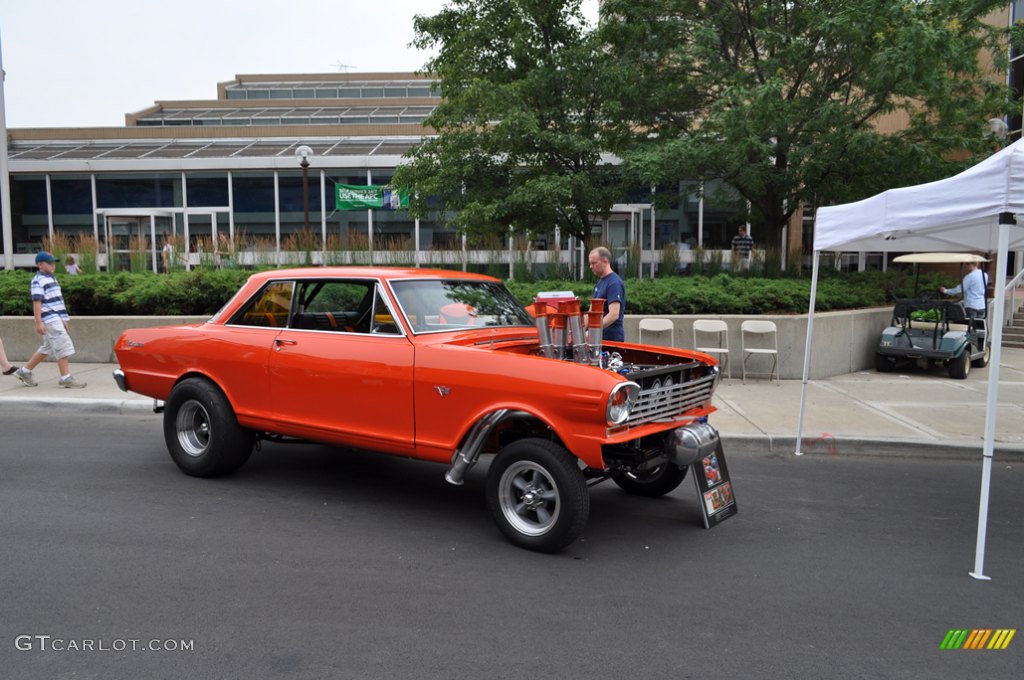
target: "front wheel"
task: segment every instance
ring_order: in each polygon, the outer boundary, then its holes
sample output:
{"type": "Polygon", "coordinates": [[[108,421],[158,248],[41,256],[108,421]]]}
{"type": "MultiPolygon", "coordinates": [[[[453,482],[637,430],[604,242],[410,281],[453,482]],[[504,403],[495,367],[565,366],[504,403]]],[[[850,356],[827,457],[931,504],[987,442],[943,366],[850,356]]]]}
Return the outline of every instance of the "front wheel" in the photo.
{"type": "Polygon", "coordinates": [[[951,378],[958,379],[966,379],[969,373],[971,365],[970,356],[970,348],[968,345],[958,356],[950,360],[947,367],[948,373],[951,378]]]}
{"type": "Polygon", "coordinates": [[[255,433],[240,426],[228,400],[216,386],[203,378],[187,378],[174,387],[165,405],[163,426],[166,445],[173,460],[184,473],[194,476],[208,477],[226,474],[233,471],[245,463],[251,454],[255,441],[255,433]]]}
{"type": "Polygon", "coordinates": [[[589,513],[589,494],[585,479],[573,456],[561,446],[543,439],[524,439],[512,443],[500,451],[490,467],[486,483],[487,504],[501,532],[515,545],[540,552],[555,552],[574,541],[583,532],[589,513]]]}
{"type": "Polygon", "coordinates": [[[894,370],[894,363],[892,359],[887,356],[877,353],[875,354],[875,369],[879,372],[890,372],[894,370]]]}
{"type": "Polygon", "coordinates": [[[622,489],[631,494],[652,498],[660,497],[673,491],[682,483],[686,476],[688,467],[681,468],[671,463],[666,462],[656,468],[639,472],[625,473],[613,476],[612,480],[622,489]]]}

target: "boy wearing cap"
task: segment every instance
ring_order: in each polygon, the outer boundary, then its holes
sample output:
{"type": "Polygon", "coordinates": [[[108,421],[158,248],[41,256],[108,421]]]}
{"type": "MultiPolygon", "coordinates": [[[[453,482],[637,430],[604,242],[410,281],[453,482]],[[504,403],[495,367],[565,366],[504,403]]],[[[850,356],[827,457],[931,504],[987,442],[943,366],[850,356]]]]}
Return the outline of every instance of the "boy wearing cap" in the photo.
{"type": "Polygon", "coordinates": [[[14,373],[26,386],[37,386],[32,371],[34,367],[51,355],[56,359],[60,373],[59,386],[67,388],[85,388],[85,383],[78,382],[70,372],[68,357],[74,354],[75,350],[67,329],[69,316],[65,307],[60,286],[54,275],[56,267],[54,258],[50,253],[43,251],[36,255],[35,261],[39,270],[31,281],[30,287],[37,332],[43,336],[42,344],[25,365],[14,373]]]}

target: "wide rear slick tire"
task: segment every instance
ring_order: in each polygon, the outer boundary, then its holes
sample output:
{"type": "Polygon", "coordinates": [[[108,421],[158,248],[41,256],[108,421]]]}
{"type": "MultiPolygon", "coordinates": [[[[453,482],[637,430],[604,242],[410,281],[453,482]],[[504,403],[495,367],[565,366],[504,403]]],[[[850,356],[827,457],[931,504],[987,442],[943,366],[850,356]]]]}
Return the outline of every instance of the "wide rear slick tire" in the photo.
{"type": "Polygon", "coordinates": [[[585,479],[574,457],[561,446],[543,439],[523,439],[510,444],[500,451],[490,467],[486,482],[486,495],[488,506],[498,527],[510,542],[526,549],[549,553],[558,551],[578,538],[585,527],[589,514],[589,493],[585,479]]]}
{"type": "Polygon", "coordinates": [[[163,425],[165,441],[172,459],[181,470],[190,476],[211,477],[233,472],[247,461],[254,447],[255,433],[240,426],[228,400],[214,384],[204,378],[187,378],[174,387],[165,405],[163,425]]]}
{"type": "Polygon", "coordinates": [[[674,490],[682,483],[686,476],[688,468],[681,468],[671,463],[666,462],[653,469],[635,473],[626,473],[613,476],[612,480],[622,489],[630,494],[652,498],[664,496],[674,490]]]}

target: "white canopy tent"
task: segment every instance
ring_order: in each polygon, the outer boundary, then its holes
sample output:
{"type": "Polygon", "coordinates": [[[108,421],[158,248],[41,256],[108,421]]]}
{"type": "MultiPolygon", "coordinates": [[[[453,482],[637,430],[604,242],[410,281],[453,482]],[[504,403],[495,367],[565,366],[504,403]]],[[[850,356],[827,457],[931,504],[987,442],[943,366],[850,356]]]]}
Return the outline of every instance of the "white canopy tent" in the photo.
{"type": "Polygon", "coordinates": [[[1016,224],[1016,216],[1024,217],[1024,138],[1006,147],[980,163],[953,177],[920,185],[889,190],[870,198],[848,204],[819,208],[816,214],[811,291],[796,451],[801,456],[803,424],[812,347],[814,314],[820,255],[821,251],[897,251],[906,252],[939,251],[997,253],[995,300],[989,331],[993,339],[987,390],[982,476],[975,567],[971,574],[975,579],[988,580],[984,573],[984,555],[1000,366],[1008,252],[1024,249],[1024,225],[1016,224]]]}

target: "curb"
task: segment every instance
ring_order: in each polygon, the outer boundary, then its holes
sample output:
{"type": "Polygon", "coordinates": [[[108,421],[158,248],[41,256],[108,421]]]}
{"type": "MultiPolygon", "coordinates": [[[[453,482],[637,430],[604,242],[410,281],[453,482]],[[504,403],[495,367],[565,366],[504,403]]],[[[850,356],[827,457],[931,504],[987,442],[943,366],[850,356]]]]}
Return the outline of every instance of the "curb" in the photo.
{"type": "Polygon", "coordinates": [[[41,409],[55,406],[66,412],[104,414],[138,414],[153,413],[153,402],[149,399],[114,399],[92,398],[56,398],[34,397],[0,397],[0,406],[22,409],[41,409]]]}
{"type": "MultiPolygon", "coordinates": [[[[964,441],[924,441],[917,439],[894,439],[838,436],[825,439],[803,438],[802,443],[803,455],[840,457],[847,456],[884,458],[903,457],[974,461],[982,458],[984,442],[980,439],[976,442],[964,441]]],[[[796,440],[795,435],[732,435],[721,433],[722,442],[728,452],[755,453],[783,456],[795,456],[796,440]]],[[[1024,463],[1024,444],[995,442],[993,456],[1003,462],[1013,462],[1024,463]]]]}

